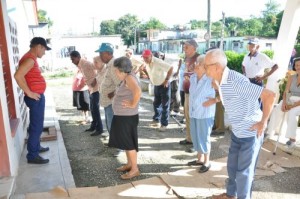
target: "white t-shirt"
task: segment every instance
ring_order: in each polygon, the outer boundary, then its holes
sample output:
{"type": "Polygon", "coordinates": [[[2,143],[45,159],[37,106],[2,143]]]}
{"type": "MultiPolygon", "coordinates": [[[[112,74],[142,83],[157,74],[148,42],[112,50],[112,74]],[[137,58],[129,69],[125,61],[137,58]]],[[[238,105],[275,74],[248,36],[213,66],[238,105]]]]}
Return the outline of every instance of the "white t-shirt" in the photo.
{"type": "Polygon", "coordinates": [[[151,63],[146,65],[146,69],[149,75],[149,77],[153,85],[157,86],[162,85],[166,78],[167,74],[169,70],[172,66],[164,61],[155,57],[152,57],[152,59],[151,63]]]}
{"type": "Polygon", "coordinates": [[[250,58],[249,54],[244,57],[242,64],[244,66],[247,79],[248,78],[253,78],[257,76],[263,76],[264,74],[264,70],[267,68],[272,68],[275,64],[268,56],[262,53],[258,52],[255,55],[250,58]]]}

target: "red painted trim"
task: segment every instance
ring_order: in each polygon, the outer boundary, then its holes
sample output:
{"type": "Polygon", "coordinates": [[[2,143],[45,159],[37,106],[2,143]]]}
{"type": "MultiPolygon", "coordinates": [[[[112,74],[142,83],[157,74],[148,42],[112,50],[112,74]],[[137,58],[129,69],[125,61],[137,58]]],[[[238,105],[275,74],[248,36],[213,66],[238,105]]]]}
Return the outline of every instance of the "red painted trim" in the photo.
{"type": "Polygon", "coordinates": [[[7,141],[5,131],[4,125],[3,114],[1,103],[0,104],[0,177],[7,177],[11,175],[10,170],[9,158],[8,153],[7,141]]]}
{"type": "MultiPolygon", "coordinates": [[[[4,126],[3,112],[1,102],[0,105],[0,177],[9,176],[11,175],[10,169],[9,156],[7,143],[6,134],[4,126]]],[[[6,61],[8,58],[7,43],[5,39],[5,32],[3,12],[1,0],[0,2],[0,47],[2,52],[2,56],[5,57],[6,55],[6,61]]],[[[13,98],[13,93],[11,93],[11,98],[13,98]]],[[[14,109],[14,116],[16,116],[16,113],[14,109]]],[[[1,68],[2,67],[2,63],[0,63],[1,68]]]]}

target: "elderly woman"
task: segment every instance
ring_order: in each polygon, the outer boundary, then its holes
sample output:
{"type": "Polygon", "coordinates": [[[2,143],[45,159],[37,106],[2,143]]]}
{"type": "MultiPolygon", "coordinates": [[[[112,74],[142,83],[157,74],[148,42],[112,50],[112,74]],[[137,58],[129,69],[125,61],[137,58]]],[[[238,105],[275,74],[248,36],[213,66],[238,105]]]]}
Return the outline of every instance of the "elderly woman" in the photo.
{"type": "Polygon", "coordinates": [[[204,55],[202,55],[197,58],[196,64],[194,68],[194,74],[190,78],[190,86],[189,91],[190,95],[189,100],[190,107],[189,105],[190,127],[192,140],[194,149],[198,152],[197,155],[197,160],[192,161],[187,164],[190,165],[201,165],[199,172],[202,173],[207,172],[211,166],[209,157],[210,153],[211,146],[210,139],[210,135],[214,123],[215,109],[215,103],[219,101],[219,100],[215,98],[215,89],[213,88],[212,79],[206,76],[205,72],[204,63],[204,55]]]}
{"type": "Polygon", "coordinates": [[[129,58],[125,57],[120,57],[114,61],[115,71],[117,76],[121,81],[119,86],[113,99],[112,107],[114,112],[108,146],[118,148],[126,151],[127,163],[116,170],[122,172],[128,172],[120,176],[124,180],[133,178],[140,175],[140,172],[137,165],[138,140],[137,129],[139,120],[138,109],[139,102],[141,94],[141,90],[137,79],[135,75],[132,71],[132,64],[129,58]]]}
{"type": "Polygon", "coordinates": [[[283,121],[286,120],[286,138],[290,139],[286,143],[288,148],[293,148],[296,143],[296,133],[298,122],[298,117],[300,114],[300,61],[300,57],[294,59],[294,65],[293,70],[295,68],[296,74],[289,76],[286,86],[282,101],[274,108],[268,126],[267,135],[271,137],[274,133],[275,130],[283,131],[283,129],[279,129],[283,121]]]}

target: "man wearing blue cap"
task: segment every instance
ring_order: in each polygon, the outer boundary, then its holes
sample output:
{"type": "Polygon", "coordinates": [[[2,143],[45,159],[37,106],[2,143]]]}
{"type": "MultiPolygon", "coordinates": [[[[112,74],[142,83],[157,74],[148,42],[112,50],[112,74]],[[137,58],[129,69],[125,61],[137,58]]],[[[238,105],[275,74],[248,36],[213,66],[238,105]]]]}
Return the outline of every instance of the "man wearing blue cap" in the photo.
{"type": "MultiPolygon", "coordinates": [[[[106,73],[102,82],[100,86],[100,94],[101,92],[100,105],[105,108],[104,109],[105,113],[105,119],[108,132],[110,132],[113,115],[114,115],[112,107],[112,101],[115,93],[116,87],[120,84],[120,80],[116,76],[113,64],[114,60],[113,54],[114,52],[114,48],[112,44],[108,43],[102,43],[99,47],[95,52],[99,52],[101,60],[106,64],[106,73]]],[[[120,149],[115,155],[113,156],[118,156],[120,153],[120,149]]]]}

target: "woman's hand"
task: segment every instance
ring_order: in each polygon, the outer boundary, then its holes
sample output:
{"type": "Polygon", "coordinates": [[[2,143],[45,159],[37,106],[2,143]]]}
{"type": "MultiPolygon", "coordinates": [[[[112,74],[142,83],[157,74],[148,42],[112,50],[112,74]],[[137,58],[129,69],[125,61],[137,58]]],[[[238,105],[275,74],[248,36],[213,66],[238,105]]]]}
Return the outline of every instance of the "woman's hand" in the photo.
{"type": "Polygon", "coordinates": [[[288,108],[287,110],[288,106],[284,100],[282,103],[281,109],[283,112],[287,112],[288,110],[288,108]]]}

